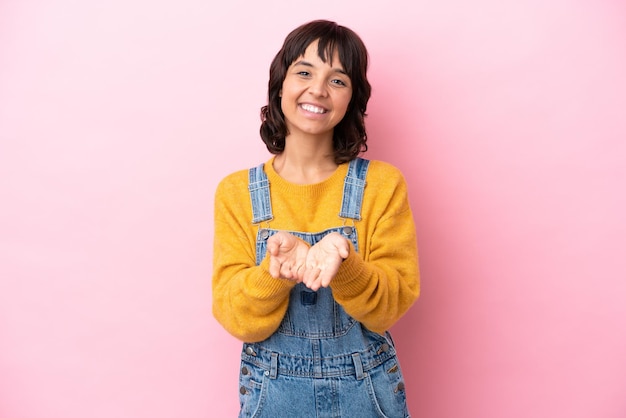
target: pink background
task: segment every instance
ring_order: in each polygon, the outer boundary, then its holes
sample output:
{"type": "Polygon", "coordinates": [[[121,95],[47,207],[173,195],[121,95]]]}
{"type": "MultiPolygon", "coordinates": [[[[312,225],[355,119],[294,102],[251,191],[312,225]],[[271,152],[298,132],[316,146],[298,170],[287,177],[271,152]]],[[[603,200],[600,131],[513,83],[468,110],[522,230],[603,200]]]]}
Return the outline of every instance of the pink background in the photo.
{"type": "Polygon", "coordinates": [[[370,158],[389,160],[403,170],[409,183],[419,237],[423,293],[415,307],[394,328],[413,416],[433,418],[621,418],[626,416],[626,195],[626,7],[618,0],[507,1],[489,0],[388,1],[241,2],[114,0],[104,2],[73,0],[2,0],[0,12],[0,418],[191,418],[236,416],[239,343],[223,331],[211,316],[212,199],[216,184],[226,174],[269,158],[258,136],[259,108],[264,104],[269,63],[288,31],[313,18],[332,18],[361,34],[371,53],[370,158]]]}

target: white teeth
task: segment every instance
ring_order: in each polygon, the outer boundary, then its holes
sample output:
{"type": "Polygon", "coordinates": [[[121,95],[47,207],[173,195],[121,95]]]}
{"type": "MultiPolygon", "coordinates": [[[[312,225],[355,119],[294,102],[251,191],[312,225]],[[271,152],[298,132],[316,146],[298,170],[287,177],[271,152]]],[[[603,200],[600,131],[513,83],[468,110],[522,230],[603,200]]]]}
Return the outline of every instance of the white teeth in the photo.
{"type": "Polygon", "coordinates": [[[300,106],[305,110],[310,112],[315,113],[321,114],[326,112],[326,110],[322,108],[317,107],[309,104],[304,104],[300,106]]]}

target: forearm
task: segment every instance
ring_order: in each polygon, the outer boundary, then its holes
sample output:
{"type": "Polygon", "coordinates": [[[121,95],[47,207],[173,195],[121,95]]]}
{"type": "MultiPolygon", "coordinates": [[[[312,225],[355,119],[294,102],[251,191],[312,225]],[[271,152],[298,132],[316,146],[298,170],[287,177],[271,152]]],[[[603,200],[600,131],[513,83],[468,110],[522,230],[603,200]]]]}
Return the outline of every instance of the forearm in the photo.
{"type": "Polygon", "coordinates": [[[338,274],[331,283],[333,294],[338,303],[343,306],[347,313],[373,331],[381,333],[389,329],[410,307],[418,297],[420,292],[419,275],[416,263],[414,268],[398,269],[366,262],[353,250],[350,255],[343,263],[338,274]]]}
{"type": "Polygon", "coordinates": [[[236,267],[218,267],[214,273],[213,286],[213,314],[220,324],[231,334],[238,339],[245,342],[254,342],[263,340],[270,336],[278,327],[282,320],[289,303],[289,292],[296,283],[286,280],[276,279],[270,276],[268,257],[258,266],[242,268],[235,272],[236,267]]]}
{"type": "Polygon", "coordinates": [[[349,256],[344,260],[336,276],[331,282],[334,297],[344,308],[347,313],[373,331],[382,333],[387,330],[408,310],[418,297],[420,292],[420,282],[417,243],[412,213],[405,205],[405,209],[377,223],[373,234],[368,241],[370,245],[357,254],[352,246],[349,256]]]}

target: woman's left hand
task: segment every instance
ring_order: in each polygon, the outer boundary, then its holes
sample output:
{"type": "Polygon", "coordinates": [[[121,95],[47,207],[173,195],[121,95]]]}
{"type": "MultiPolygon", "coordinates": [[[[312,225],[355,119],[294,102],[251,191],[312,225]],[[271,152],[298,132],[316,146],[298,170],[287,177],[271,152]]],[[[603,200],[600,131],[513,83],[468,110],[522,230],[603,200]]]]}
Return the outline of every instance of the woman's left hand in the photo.
{"type": "Polygon", "coordinates": [[[350,251],[350,247],[346,238],[336,232],[327,235],[316,244],[309,249],[306,259],[304,272],[302,274],[302,282],[311,290],[316,291],[321,287],[327,287],[336,275],[343,260],[348,257],[350,251]]]}

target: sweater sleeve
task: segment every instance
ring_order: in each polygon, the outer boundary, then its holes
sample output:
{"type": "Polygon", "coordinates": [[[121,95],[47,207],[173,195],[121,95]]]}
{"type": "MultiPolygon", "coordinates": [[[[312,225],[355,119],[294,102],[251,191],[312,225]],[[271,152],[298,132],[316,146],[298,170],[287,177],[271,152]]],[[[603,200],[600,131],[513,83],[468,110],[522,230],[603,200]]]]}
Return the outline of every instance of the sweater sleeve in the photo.
{"type": "Polygon", "coordinates": [[[254,226],[250,223],[251,217],[246,183],[234,182],[230,177],[219,183],[215,196],[215,220],[212,287],[213,315],[228,332],[238,339],[245,342],[256,342],[266,339],[278,328],[288,306],[290,290],[296,283],[274,278],[269,274],[269,258],[265,257],[260,265],[256,265],[254,226]]]}
{"type": "Polygon", "coordinates": [[[401,175],[388,196],[375,193],[377,200],[387,200],[378,218],[373,220],[373,231],[364,251],[358,253],[351,248],[350,255],[345,259],[336,276],[331,283],[334,297],[352,317],[364,324],[367,328],[375,332],[382,333],[390,328],[410,307],[419,296],[420,290],[417,243],[413,216],[409,205],[406,184],[401,175]]]}

